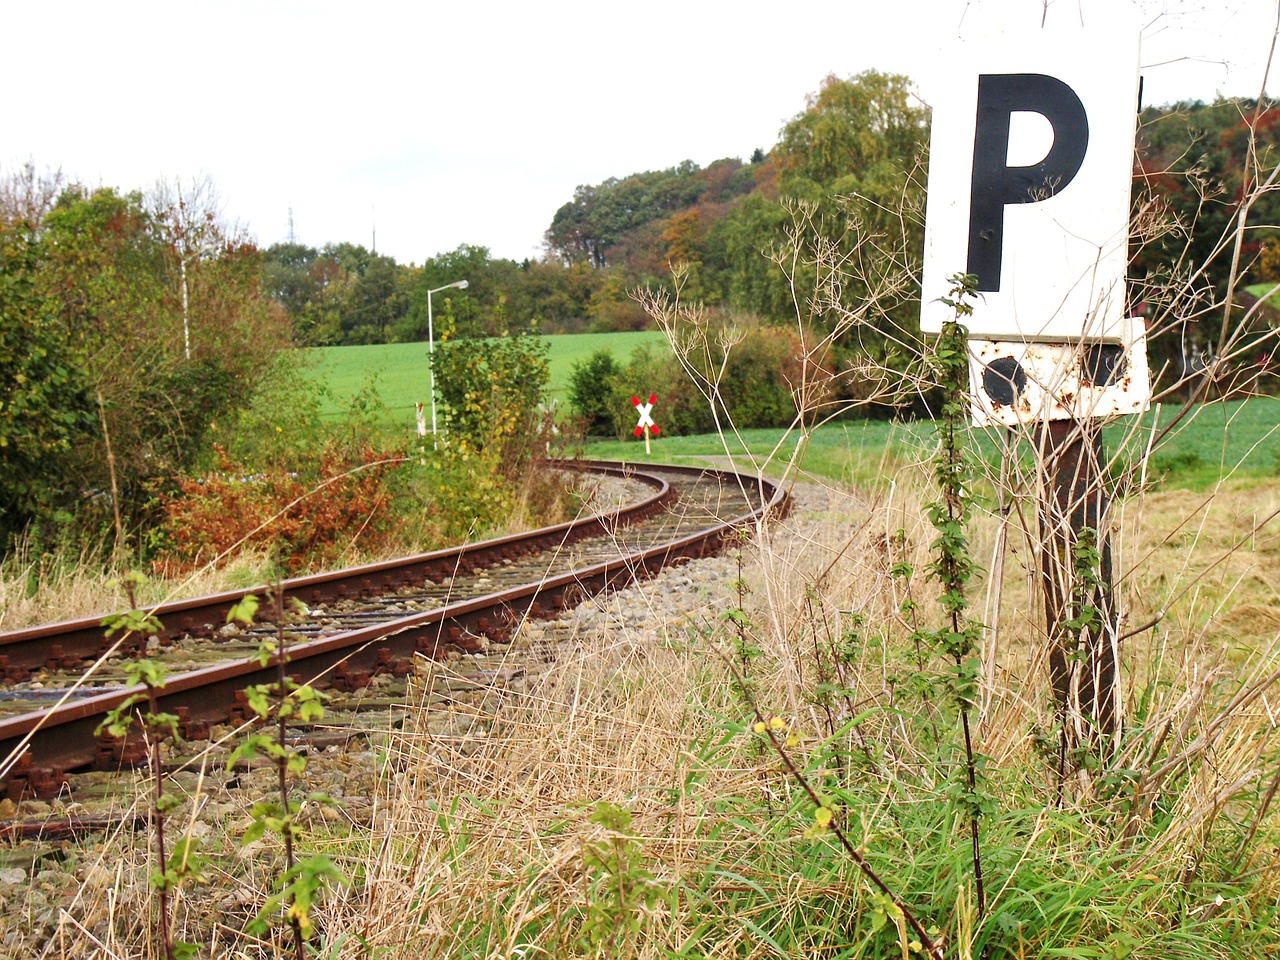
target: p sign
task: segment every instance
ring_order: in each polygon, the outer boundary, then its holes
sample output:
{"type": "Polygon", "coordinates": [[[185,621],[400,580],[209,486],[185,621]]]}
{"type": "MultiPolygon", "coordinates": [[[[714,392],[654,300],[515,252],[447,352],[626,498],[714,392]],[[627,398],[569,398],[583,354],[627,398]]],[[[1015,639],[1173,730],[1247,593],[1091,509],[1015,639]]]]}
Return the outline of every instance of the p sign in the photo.
{"type": "Polygon", "coordinates": [[[1136,29],[1087,29],[1076,26],[966,39],[956,47],[947,81],[934,92],[926,218],[921,328],[936,334],[953,313],[938,300],[949,291],[948,276],[961,272],[977,275],[979,297],[969,324],[971,335],[1006,341],[1120,340],[1126,336],[1125,273],[1128,257],[1130,187],[1138,100],[1138,35],[1136,29]]]}

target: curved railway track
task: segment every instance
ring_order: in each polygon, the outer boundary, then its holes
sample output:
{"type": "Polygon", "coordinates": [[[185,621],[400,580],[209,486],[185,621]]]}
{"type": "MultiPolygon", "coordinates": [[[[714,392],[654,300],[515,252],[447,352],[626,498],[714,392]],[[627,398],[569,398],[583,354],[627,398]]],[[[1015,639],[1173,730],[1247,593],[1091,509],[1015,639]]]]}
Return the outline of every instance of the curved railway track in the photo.
{"type": "MultiPolygon", "coordinates": [[[[779,517],[786,511],[786,495],[774,484],[711,469],[574,461],[560,467],[628,479],[648,492],[623,508],[528,533],[282,582],[283,596],[305,611],[290,622],[289,672],[299,681],[346,692],[364,687],[376,673],[404,676],[412,671],[414,655],[436,658],[451,648],[471,652],[507,638],[522,618],[549,618],[582,599],[657,572],[665,565],[713,553],[733,530],[764,515],[779,517]]],[[[169,678],[159,694],[160,709],[178,715],[184,739],[207,739],[210,725],[241,716],[243,687],[274,681],[276,667],[251,656],[261,640],[276,633],[265,602],[253,624],[243,629],[226,625],[227,611],[249,593],[263,596],[269,588],[259,587],[157,606],[162,629],[149,637],[107,637],[98,617],[0,633],[0,781],[11,798],[50,797],[61,789],[70,771],[128,766],[142,761],[144,744],[95,735],[104,714],[141,688],[125,686],[122,661],[142,654],[165,663],[169,678]]]]}

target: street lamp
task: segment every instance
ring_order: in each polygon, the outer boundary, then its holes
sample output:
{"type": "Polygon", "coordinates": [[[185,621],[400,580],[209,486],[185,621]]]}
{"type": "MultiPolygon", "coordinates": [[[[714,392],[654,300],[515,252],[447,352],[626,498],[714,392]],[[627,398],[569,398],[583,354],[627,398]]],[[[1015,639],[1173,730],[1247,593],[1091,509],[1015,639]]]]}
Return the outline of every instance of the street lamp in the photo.
{"type": "Polygon", "coordinates": [[[468,285],[468,281],[464,279],[440,287],[428,290],[428,332],[429,354],[429,375],[431,399],[431,427],[434,442],[437,430],[434,378],[434,346],[432,304],[431,296],[436,292],[452,288],[465,289],[468,285]]]}

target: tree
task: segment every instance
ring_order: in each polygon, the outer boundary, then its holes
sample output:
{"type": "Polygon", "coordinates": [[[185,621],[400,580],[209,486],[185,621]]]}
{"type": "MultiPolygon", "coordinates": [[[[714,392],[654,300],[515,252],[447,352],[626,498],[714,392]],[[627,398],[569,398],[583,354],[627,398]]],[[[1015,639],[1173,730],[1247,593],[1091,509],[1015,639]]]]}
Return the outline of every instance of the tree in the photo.
{"type": "Polygon", "coordinates": [[[158,490],[195,465],[207,449],[207,433],[214,419],[247,404],[274,351],[287,342],[287,318],[260,293],[257,250],[220,222],[211,208],[186,195],[176,204],[162,189],[149,196],[70,183],[38,213],[38,223],[20,219],[19,189],[2,193],[4,301],[0,332],[16,390],[5,398],[15,458],[0,480],[0,499],[6,506],[5,533],[52,517],[57,510],[74,512],[88,524],[104,508],[130,525],[144,515],[158,490]],[[22,418],[37,411],[44,424],[37,429],[22,418]],[[199,230],[200,246],[189,243],[199,230]]]}
{"type": "Polygon", "coordinates": [[[70,494],[58,468],[95,429],[88,384],[79,376],[78,357],[52,302],[38,291],[36,276],[43,250],[30,222],[0,219],[0,546],[37,519],[71,506],[70,494]]]}
{"type": "Polygon", "coordinates": [[[341,321],[344,343],[381,343],[388,342],[390,332],[405,316],[409,308],[409,292],[402,278],[404,271],[391,257],[373,254],[369,256],[364,267],[347,289],[341,321]]]}
{"type": "Polygon", "coordinates": [[[316,248],[297,243],[276,243],[262,252],[262,285],[264,293],[280,304],[292,318],[299,316],[310,302],[317,298],[324,285],[322,273],[314,268],[320,256],[316,248]]]}
{"type": "Polygon", "coordinates": [[[723,201],[738,191],[745,192],[751,185],[750,179],[735,178],[734,174],[742,165],[740,160],[718,160],[705,170],[689,159],[669,169],[633,174],[621,179],[611,178],[598,185],[577,187],[572,200],[557,211],[546,236],[549,253],[566,264],[585,262],[598,270],[617,262],[616,250],[632,233],[650,223],[693,206],[703,200],[723,201]]]}
{"type": "MultiPolygon", "coordinates": [[[[1141,115],[1135,171],[1134,205],[1138,227],[1131,246],[1131,275],[1137,281],[1130,292],[1135,304],[1143,304],[1149,318],[1148,351],[1153,371],[1160,372],[1165,384],[1182,380],[1192,351],[1205,355],[1220,354],[1233,327],[1227,310],[1218,309],[1235,274],[1236,241],[1238,236],[1241,282],[1265,279],[1267,245],[1280,241],[1280,198],[1274,189],[1258,189],[1274,165],[1280,145],[1280,111],[1252,100],[1222,99],[1208,105],[1198,102],[1146,108],[1141,115]],[[1237,235],[1241,215],[1246,217],[1245,230],[1237,235]]],[[[1240,357],[1259,352],[1241,344],[1240,357]]]]}
{"type": "Polygon", "coordinates": [[[913,105],[908,77],[869,70],[845,80],[828,74],[818,91],[806,97],[806,108],[783,127],[775,151],[781,161],[784,191],[797,191],[802,180],[827,188],[852,175],[864,180],[869,173],[885,166],[900,175],[916,160],[927,134],[927,116],[924,107],[913,105]]]}

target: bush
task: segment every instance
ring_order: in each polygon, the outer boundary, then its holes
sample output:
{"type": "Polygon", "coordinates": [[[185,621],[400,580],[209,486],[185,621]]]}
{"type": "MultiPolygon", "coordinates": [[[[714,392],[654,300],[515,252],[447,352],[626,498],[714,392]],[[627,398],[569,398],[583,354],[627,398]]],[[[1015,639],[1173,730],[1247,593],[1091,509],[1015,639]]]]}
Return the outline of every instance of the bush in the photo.
{"type": "MultiPolygon", "coordinates": [[[[723,410],[738,429],[785,426],[796,416],[796,407],[792,395],[792,386],[800,381],[800,365],[797,358],[803,348],[796,335],[789,330],[764,326],[752,317],[726,327],[721,336],[739,338],[727,354],[720,390],[723,410]]],[[[709,377],[715,372],[710,367],[720,359],[713,358],[699,365],[699,372],[709,377]]]]}
{"type": "Polygon", "coordinates": [[[245,548],[274,552],[281,567],[291,575],[309,567],[333,565],[357,544],[366,552],[385,549],[396,529],[393,510],[392,467],[403,459],[366,443],[350,446],[331,439],[319,453],[312,478],[278,465],[262,473],[248,474],[228,458],[223,460],[219,472],[201,479],[181,479],[178,494],[161,499],[164,518],[153,568],[169,576],[184,573],[208,563],[220,564],[245,548]]]}
{"type": "MultiPolygon", "coordinates": [[[[792,392],[793,384],[799,384],[801,343],[792,331],[764,326],[753,317],[737,318],[718,317],[706,341],[712,345],[731,344],[726,353],[686,352],[686,360],[700,383],[717,382],[714,405],[672,353],[643,347],[635,352],[628,364],[615,372],[608,395],[608,412],[618,439],[624,439],[634,428],[635,418],[630,397],[657,394],[654,418],[663,433],[674,436],[714,432],[718,423],[727,430],[730,424],[739,429],[786,426],[797,414],[792,392]]],[[[605,391],[598,384],[593,388],[602,395],[605,391]]]]}
{"type": "Polygon", "coordinates": [[[449,443],[482,451],[491,450],[499,455],[498,461],[508,477],[516,477],[528,461],[528,438],[539,422],[538,404],[543,400],[549,379],[546,343],[530,331],[496,338],[453,341],[441,344],[435,354],[435,386],[445,405],[449,443]]]}
{"type": "Polygon", "coordinates": [[[707,403],[676,359],[666,349],[658,350],[646,345],[636,350],[628,364],[619,371],[613,382],[609,406],[611,419],[617,439],[622,440],[631,435],[637,419],[630,397],[634,396],[647,398],[651,393],[658,396],[652,415],[663,435],[683,435],[709,432],[714,426],[707,403]]]}
{"type": "Polygon", "coordinates": [[[594,352],[586,361],[574,364],[569,381],[569,401],[572,408],[584,418],[586,431],[589,435],[598,430],[612,428],[614,419],[612,415],[615,381],[620,369],[611,352],[606,349],[594,352]]]}

